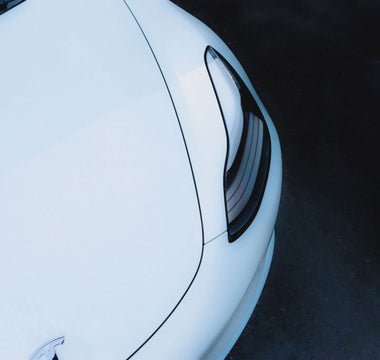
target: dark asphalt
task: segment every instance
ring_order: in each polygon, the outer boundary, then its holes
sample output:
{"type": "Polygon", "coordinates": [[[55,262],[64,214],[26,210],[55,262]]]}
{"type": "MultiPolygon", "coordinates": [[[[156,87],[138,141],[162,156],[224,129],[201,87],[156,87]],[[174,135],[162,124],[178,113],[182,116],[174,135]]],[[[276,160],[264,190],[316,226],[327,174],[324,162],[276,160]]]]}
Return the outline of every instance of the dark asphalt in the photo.
{"type": "Polygon", "coordinates": [[[204,21],[226,41],[241,61],[277,127],[282,145],[284,174],[283,191],[277,225],[277,241],[271,271],[257,307],[245,330],[227,359],[380,359],[379,242],[380,189],[379,162],[380,46],[380,1],[304,0],[227,1],[223,0],[176,0],[175,2],[204,21]]]}

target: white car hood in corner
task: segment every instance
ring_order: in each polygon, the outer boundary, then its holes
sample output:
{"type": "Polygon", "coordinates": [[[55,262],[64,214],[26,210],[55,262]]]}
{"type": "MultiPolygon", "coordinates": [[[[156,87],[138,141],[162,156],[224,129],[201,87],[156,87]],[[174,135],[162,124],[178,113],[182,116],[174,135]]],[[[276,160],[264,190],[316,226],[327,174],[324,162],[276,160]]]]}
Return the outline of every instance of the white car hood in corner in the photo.
{"type": "Polygon", "coordinates": [[[150,50],[128,9],[121,0],[62,1],[42,0],[26,1],[0,17],[1,50],[0,121],[0,360],[27,360],[36,349],[59,336],[65,336],[64,344],[56,348],[60,360],[124,360],[142,344],[162,323],[181,299],[196,273],[202,255],[202,233],[199,210],[190,166],[176,116],[164,83],[150,50]]]}

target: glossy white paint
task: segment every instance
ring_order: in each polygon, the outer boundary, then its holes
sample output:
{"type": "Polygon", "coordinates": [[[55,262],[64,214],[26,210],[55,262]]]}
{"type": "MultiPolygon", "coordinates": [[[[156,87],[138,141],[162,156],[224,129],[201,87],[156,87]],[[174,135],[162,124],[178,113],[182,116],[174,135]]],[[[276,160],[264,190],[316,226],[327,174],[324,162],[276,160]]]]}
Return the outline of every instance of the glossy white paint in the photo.
{"type": "Polygon", "coordinates": [[[191,160],[197,185],[204,227],[204,237],[206,242],[226,231],[226,220],[224,206],[223,177],[226,151],[227,149],[226,134],[219,107],[205,64],[205,51],[209,43],[209,38],[212,33],[200,22],[167,0],[128,0],[127,2],[148,39],[162,70],[174,102],[184,134],[191,160]]]}
{"type": "Polygon", "coordinates": [[[206,242],[226,231],[226,218],[224,208],[223,175],[226,150],[226,135],[216,97],[205,64],[205,53],[207,46],[211,46],[224,56],[247,85],[269,122],[270,118],[255,91],[247,75],[234,55],[224,42],[204,24],[168,0],[125,0],[137,19],[153,50],[162,70],[175,104],[188,148],[197,185],[204,226],[204,237],[206,242]]]}
{"type": "Polygon", "coordinates": [[[268,124],[272,140],[272,158],[267,183],[267,188],[264,194],[260,209],[251,225],[235,243],[229,243],[226,232],[205,245],[201,266],[195,279],[188,292],[174,313],[164,324],[159,331],[132,359],[145,360],[153,358],[190,360],[195,359],[210,360],[223,359],[229,352],[243,330],[254,308],[261,293],[269,269],[273,250],[271,242],[272,236],[274,242],[273,229],[276,219],[281,190],[282,169],[280,148],[278,138],[273,123],[268,124]]]}
{"type": "Polygon", "coordinates": [[[127,0],[150,43],[165,77],[176,107],[187,144],[197,185],[202,213],[206,245],[200,269],[189,291],[176,310],[149,342],[134,355],[133,359],[161,358],[166,359],[224,359],[242,331],[258,300],[268,272],[273,250],[273,241],[270,245],[281,193],[282,163],[279,139],[271,119],[239,62],[223,41],[202,23],[167,0],[127,0]],[[222,179],[226,148],[226,135],[222,125],[222,118],[213,90],[210,86],[204,56],[207,46],[214,48],[230,63],[251,92],[265,118],[271,137],[271,161],[266,188],[259,211],[251,225],[235,243],[227,243],[222,179]],[[193,86],[187,86],[187,78],[192,78],[193,86]],[[224,153],[223,162],[219,157],[224,153]]]}
{"type": "Polygon", "coordinates": [[[223,359],[241,332],[258,299],[268,271],[273,249],[272,235],[279,203],[281,183],[281,154],[277,134],[270,119],[241,66],[228,48],[211,30],[167,0],[126,0],[143,31],[142,33],[122,0],[29,0],[0,17],[0,32],[3,44],[0,65],[7,70],[0,83],[0,245],[0,359],[25,359],[52,338],[65,335],[65,344],[56,348],[60,360],[124,360],[145,343],[131,359],[223,359]],[[205,64],[205,49],[210,45],[222,54],[243,79],[258,103],[268,125],[272,142],[272,157],[266,190],[258,213],[248,230],[233,244],[227,242],[223,182],[227,142],[222,116],[205,64]],[[204,231],[204,247],[197,198],[181,130],[185,138],[198,191],[204,231]]]}
{"type": "Polygon", "coordinates": [[[0,85],[0,318],[0,359],[23,360],[52,338],[65,335],[65,343],[59,350],[64,360],[124,359],[149,337],[166,318],[184,294],[196,272],[202,254],[202,237],[200,217],[192,175],[179,125],[164,83],[150,50],[128,9],[122,1],[71,1],[33,0],[24,3],[0,16],[1,49],[0,66],[2,70],[0,85]]]}

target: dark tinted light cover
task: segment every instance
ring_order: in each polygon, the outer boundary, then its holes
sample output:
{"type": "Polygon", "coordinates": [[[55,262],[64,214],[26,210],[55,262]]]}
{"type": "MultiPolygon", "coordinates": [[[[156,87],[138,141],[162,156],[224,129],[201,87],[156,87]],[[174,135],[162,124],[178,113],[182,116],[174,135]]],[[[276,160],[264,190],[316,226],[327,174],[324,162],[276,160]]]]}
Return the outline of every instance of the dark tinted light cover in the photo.
{"type": "Polygon", "coordinates": [[[213,48],[208,48],[206,55],[206,62],[222,112],[226,127],[228,146],[224,183],[226,211],[228,226],[229,242],[235,241],[249,226],[258,212],[265,189],[270,163],[270,135],[262,113],[257,103],[243,81],[227,62],[213,48]],[[241,123],[242,129],[231,136],[231,130],[236,123],[241,123]],[[214,66],[216,60],[219,66],[214,66]],[[242,116],[237,116],[238,112],[242,116]]]}

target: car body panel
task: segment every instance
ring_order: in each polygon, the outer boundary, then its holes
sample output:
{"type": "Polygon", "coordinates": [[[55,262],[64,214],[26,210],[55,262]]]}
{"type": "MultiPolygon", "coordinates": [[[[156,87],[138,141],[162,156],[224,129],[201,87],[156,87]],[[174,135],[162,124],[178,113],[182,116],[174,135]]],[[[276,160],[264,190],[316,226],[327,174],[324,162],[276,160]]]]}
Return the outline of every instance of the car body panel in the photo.
{"type": "Polygon", "coordinates": [[[217,99],[204,61],[205,51],[209,43],[210,38],[217,37],[205,25],[169,1],[165,0],[127,0],[126,2],[135,16],[145,35],[156,57],[164,76],[173,100],[183,130],[193,169],[199,196],[204,228],[204,238],[206,242],[218,236],[227,229],[226,219],[224,207],[224,192],[223,188],[224,168],[227,146],[226,134],[217,99]]]}
{"type": "Polygon", "coordinates": [[[185,294],[197,271],[203,251],[201,220],[193,176],[178,121],[163,79],[148,45],[125,4],[118,0],[64,1],[34,0],[25,2],[0,16],[2,79],[0,83],[0,285],[0,359],[24,360],[51,339],[65,334],[65,344],[56,349],[65,360],[125,359],[143,343],[164,321],[185,294]]]}
{"type": "Polygon", "coordinates": [[[224,359],[238,338],[252,313],[260,295],[268,274],[273,252],[274,240],[273,230],[277,215],[281,192],[282,164],[280,145],[276,131],[271,121],[267,118],[272,144],[272,154],[266,189],[263,196],[260,208],[254,220],[243,234],[233,243],[229,243],[227,233],[222,234],[205,245],[201,264],[197,275],[188,292],[175,311],[162,326],[158,332],[131,359],[143,360],[152,358],[175,359],[181,358],[185,360],[200,359],[205,360],[224,359]],[[173,342],[177,346],[170,346],[173,342]]]}
{"type": "Polygon", "coordinates": [[[25,2],[0,17],[3,77],[0,87],[0,174],[0,231],[2,250],[0,254],[0,358],[25,360],[33,351],[50,346],[49,340],[65,335],[65,343],[56,347],[59,360],[110,359],[222,359],[233,345],[257,302],[269,269],[274,243],[273,231],[281,193],[281,151],[276,131],[270,118],[242,67],[223,41],[206,26],[167,0],[84,0],[78,1],[34,0],[25,2]],[[227,146],[227,137],[220,108],[205,63],[205,51],[210,45],[228,61],[252,93],[268,125],[272,149],[267,184],[259,210],[247,230],[233,243],[228,242],[223,183],[227,146]]]}
{"type": "Polygon", "coordinates": [[[281,194],[282,164],[280,144],[276,130],[270,117],[242,66],[224,42],[205,25],[169,1],[163,0],[125,0],[132,10],[157,58],[175,104],[190,156],[198,191],[203,220],[205,244],[203,257],[198,273],[185,297],[160,329],[132,358],[142,360],[154,358],[177,359],[223,359],[236,341],[252,313],[264,285],[272,258],[274,242],[274,230],[281,194]],[[259,209],[253,221],[244,233],[233,243],[228,242],[224,197],[223,178],[227,147],[226,134],[220,109],[206,68],[204,54],[209,45],[225,58],[247,86],[265,118],[271,141],[271,158],[266,185],[259,209]]]}
{"type": "Polygon", "coordinates": [[[207,47],[211,46],[224,56],[246,84],[259,106],[266,119],[270,120],[269,116],[241,65],[229,48],[220,38],[203,23],[168,0],[125,0],[136,18],[153,51],[162,71],[175,105],[184,134],[192,165],[199,195],[203,221],[205,243],[217,237],[227,229],[225,210],[223,180],[227,146],[226,131],[222,120],[219,106],[205,63],[205,52],[207,47]]]}
{"type": "MultiPolygon", "coordinates": [[[[268,273],[272,258],[274,243],[274,237],[264,250],[264,256],[258,255],[252,259],[252,252],[246,251],[245,247],[234,246],[232,257],[226,233],[205,247],[204,261],[192,287],[175,312],[161,328],[159,332],[131,358],[135,360],[144,360],[153,358],[195,360],[223,360],[234,345],[249,319],[260,295],[268,273]],[[222,278],[229,282],[227,286],[216,286],[222,278]],[[189,323],[188,313],[197,314],[188,326],[183,325],[189,323]],[[231,262],[225,263],[226,257],[231,262]],[[178,346],[170,346],[174,342],[178,346]],[[199,296],[200,292],[204,296],[199,296]],[[256,271],[252,270],[253,266],[256,271]]],[[[246,241],[252,242],[252,238],[246,236],[246,241]]]]}

